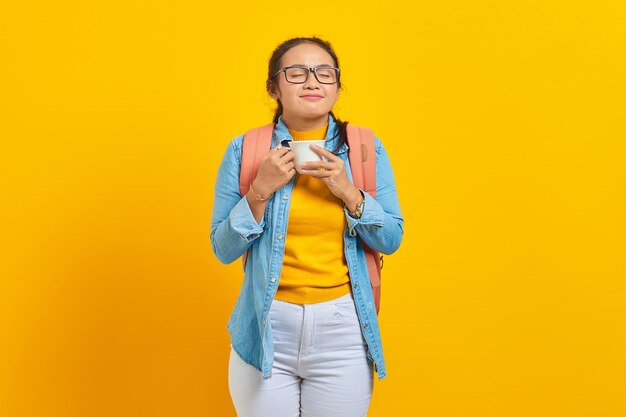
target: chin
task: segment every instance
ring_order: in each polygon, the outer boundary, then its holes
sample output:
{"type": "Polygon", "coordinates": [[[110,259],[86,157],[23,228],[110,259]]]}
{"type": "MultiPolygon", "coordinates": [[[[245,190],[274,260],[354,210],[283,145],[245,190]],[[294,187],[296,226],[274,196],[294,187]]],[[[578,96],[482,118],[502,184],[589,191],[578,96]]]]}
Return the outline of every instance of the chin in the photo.
{"type": "Polygon", "coordinates": [[[305,112],[307,111],[300,113],[300,115],[299,116],[303,118],[318,118],[323,117],[329,114],[329,112],[333,109],[324,109],[322,110],[311,111],[305,112]]]}

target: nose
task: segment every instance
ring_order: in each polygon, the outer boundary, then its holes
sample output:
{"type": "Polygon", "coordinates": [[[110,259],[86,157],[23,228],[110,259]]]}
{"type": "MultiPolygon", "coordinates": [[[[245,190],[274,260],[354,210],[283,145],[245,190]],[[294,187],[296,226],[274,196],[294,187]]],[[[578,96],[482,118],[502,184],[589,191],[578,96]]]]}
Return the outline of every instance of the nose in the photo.
{"type": "Polygon", "coordinates": [[[304,84],[303,88],[310,88],[315,87],[319,88],[319,83],[317,80],[313,71],[310,71],[308,75],[308,78],[304,84]]]}

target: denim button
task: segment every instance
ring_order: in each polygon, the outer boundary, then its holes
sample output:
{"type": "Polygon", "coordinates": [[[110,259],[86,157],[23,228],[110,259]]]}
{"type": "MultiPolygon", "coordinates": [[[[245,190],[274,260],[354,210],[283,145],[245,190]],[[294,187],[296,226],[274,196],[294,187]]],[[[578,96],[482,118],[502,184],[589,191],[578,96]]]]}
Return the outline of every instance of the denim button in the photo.
{"type": "Polygon", "coordinates": [[[274,277],[273,277],[269,280],[273,283],[276,282],[276,278],[274,277]]]}
{"type": "Polygon", "coordinates": [[[366,323],[363,325],[364,329],[367,329],[368,328],[368,324],[366,323]]]}
{"type": "Polygon", "coordinates": [[[283,200],[288,200],[288,196],[287,195],[283,195],[282,199],[283,197],[283,200]]]}
{"type": "Polygon", "coordinates": [[[282,240],[283,239],[283,235],[281,234],[282,235],[278,235],[277,238],[278,240],[282,240]]]}
{"type": "Polygon", "coordinates": [[[358,286],[357,282],[356,284],[355,282],[353,285],[353,289],[354,287],[356,289],[358,286]]]}

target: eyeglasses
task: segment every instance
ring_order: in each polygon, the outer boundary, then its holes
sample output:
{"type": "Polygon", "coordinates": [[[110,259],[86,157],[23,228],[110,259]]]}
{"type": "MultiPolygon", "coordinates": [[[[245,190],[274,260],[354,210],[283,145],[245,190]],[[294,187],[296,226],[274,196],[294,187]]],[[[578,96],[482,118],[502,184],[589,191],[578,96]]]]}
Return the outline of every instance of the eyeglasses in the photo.
{"type": "Polygon", "coordinates": [[[283,68],[274,74],[272,78],[276,77],[280,72],[284,72],[286,81],[295,84],[302,84],[307,81],[311,72],[313,72],[317,81],[322,84],[334,84],[338,82],[339,78],[339,69],[334,67],[327,67],[329,66],[311,68],[297,65],[283,68]]]}

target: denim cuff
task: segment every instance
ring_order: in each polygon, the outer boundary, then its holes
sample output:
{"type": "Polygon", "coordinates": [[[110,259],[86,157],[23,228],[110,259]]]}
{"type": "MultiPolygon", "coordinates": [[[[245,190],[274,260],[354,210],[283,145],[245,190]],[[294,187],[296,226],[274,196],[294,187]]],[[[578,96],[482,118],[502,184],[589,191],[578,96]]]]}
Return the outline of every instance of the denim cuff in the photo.
{"type": "Polygon", "coordinates": [[[253,215],[246,196],[244,196],[233,208],[230,214],[230,222],[233,229],[243,237],[247,242],[255,239],[263,232],[265,224],[265,216],[263,216],[260,223],[257,222],[253,215]]]}
{"type": "Polygon", "coordinates": [[[384,225],[384,220],[385,214],[381,205],[372,197],[366,192],[360,189],[358,190],[364,195],[364,203],[361,217],[357,219],[350,216],[348,209],[344,205],[344,211],[346,215],[349,232],[350,236],[356,236],[355,227],[360,224],[367,225],[371,225],[381,227],[384,225]]]}

